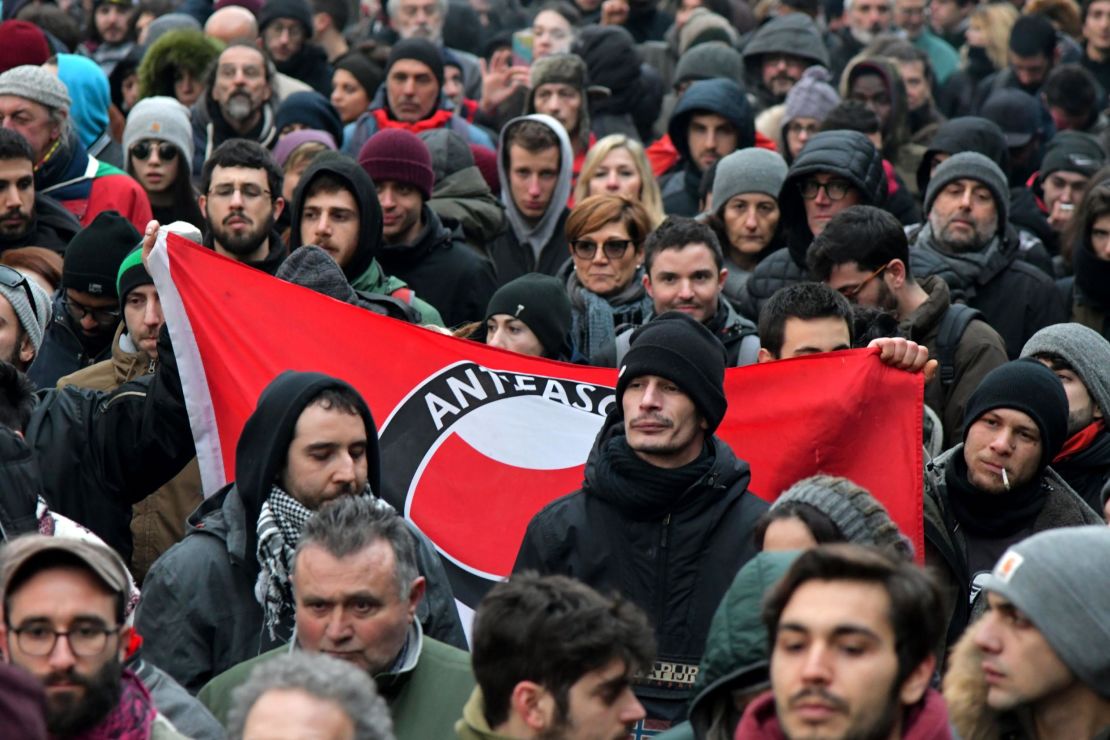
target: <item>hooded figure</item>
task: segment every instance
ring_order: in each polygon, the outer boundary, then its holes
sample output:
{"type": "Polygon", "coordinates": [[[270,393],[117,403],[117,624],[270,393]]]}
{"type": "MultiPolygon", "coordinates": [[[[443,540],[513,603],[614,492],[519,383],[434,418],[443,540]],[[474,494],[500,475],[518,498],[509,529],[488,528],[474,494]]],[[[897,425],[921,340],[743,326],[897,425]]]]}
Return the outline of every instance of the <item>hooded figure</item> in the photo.
{"type": "Polygon", "coordinates": [[[568,136],[573,135],[572,146],[575,152],[573,173],[576,178],[585,159],[586,152],[598,139],[591,129],[590,107],[593,101],[609,98],[610,89],[590,84],[586,63],[575,54],[554,54],[536,61],[531,68],[530,88],[525,108],[525,114],[537,113],[535,99],[538,88],[545,84],[561,83],[574,88],[579,94],[580,100],[577,120],[567,132],[568,136]]]}
{"type": "Polygon", "coordinates": [[[630,33],[621,26],[588,26],[580,32],[571,51],[585,60],[589,82],[609,91],[611,95],[591,102],[592,131],[600,138],[615,133],[621,133],[645,141],[651,140],[651,129],[661,109],[664,90],[662,79],[652,67],[643,63],[638,49],[630,33]]]}
{"type": "Polygon", "coordinates": [[[91,156],[116,167],[123,167],[123,153],[119,144],[113,140],[109,128],[109,108],[111,100],[108,78],[98,64],[86,57],[73,54],[58,54],[57,59],[58,75],[68,89],[72,102],[70,113],[79,138],[91,156]]]}
{"type": "Polygon", "coordinates": [[[830,64],[828,53],[817,26],[809,16],[803,13],[791,13],[771,20],[758,29],[744,48],[743,56],[746,72],[748,98],[756,115],[769,107],[784,102],[786,95],[775,95],[762,81],[762,64],[764,56],[770,54],[785,54],[805,60],[808,66],[818,65],[827,69],[830,64]]]}
{"type": "Polygon", "coordinates": [[[911,143],[911,134],[908,122],[908,107],[905,86],[895,64],[885,58],[875,57],[856,58],[845,68],[840,81],[840,94],[843,100],[851,99],[852,88],[858,78],[869,75],[876,77],[881,81],[885,89],[888,111],[885,118],[880,114],[883,157],[893,164],[902,181],[909,185],[914,196],[920,195],[914,188],[917,172],[925,150],[923,146],[911,143]]]}
{"type": "Polygon", "coordinates": [[[786,225],[787,249],[776,251],[757,265],[747,283],[739,304],[740,311],[751,320],[757,320],[764,303],[779,289],[809,279],[806,254],[814,238],[808,222],[799,186],[809,175],[826,173],[842,177],[853,185],[860,194],[859,205],[885,206],[888,188],[882,157],[867,136],[857,131],[837,130],[815,134],[808,142],[791,167],[779,195],[780,223],[786,225]]]}
{"type": "MultiPolygon", "coordinates": [[[[223,47],[219,42],[198,30],[180,29],[168,32],[148,46],[139,66],[140,98],[159,95],[175,98],[175,80],[184,73],[189,75],[198,87],[202,85],[209,67],[219,55],[223,47]]],[[[192,105],[194,101],[178,99],[187,106],[192,105]]]]}
{"type": "Polygon", "coordinates": [[[275,67],[281,73],[305,83],[314,90],[324,95],[329,95],[331,90],[332,69],[324,49],[311,41],[315,32],[313,20],[313,9],[306,0],[266,0],[257,16],[260,37],[265,34],[267,26],[279,19],[293,20],[301,25],[303,41],[298,51],[287,60],[275,63],[275,67]]]}
{"type": "Polygon", "coordinates": [[[505,210],[503,204],[494,196],[476,164],[470,147],[458,133],[444,129],[437,129],[419,134],[431,153],[435,180],[431,199],[426,204],[441,217],[458,221],[461,225],[467,244],[481,254],[486,254],[489,243],[505,229],[505,210]]]}
{"type": "Polygon", "coordinates": [[[688,129],[695,114],[717,114],[730,123],[736,133],[736,145],[731,151],[718,151],[718,160],[734,151],[756,145],[753,115],[744,92],[734,81],[723,79],[711,79],[692,83],[677,105],[668,125],[668,134],[680,157],[682,168],[672,172],[661,180],[660,184],[665,212],[669,215],[693,217],[698,213],[699,199],[698,195],[704,168],[693,160],[689,146],[688,129]]]}
{"type": "Polygon", "coordinates": [[[292,94],[282,100],[275,117],[275,125],[280,140],[285,127],[300,124],[312,130],[324,131],[330,135],[335,142],[342,142],[343,126],[335,109],[327,98],[315,91],[305,91],[292,94]]]}
{"type": "Polygon", "coordinates": [[[497,165],[499,178],[502,185],[501,198],[509,225],[508,229],[490,245],[490,256],[494,261],[499,285],[531,272],[555,275],[566,261],[570,259],[564,233],[564,223],[569,212],[566,205],[571,194],[573,153],[569,139],[563,126],[553,118],[539,113],[512,119],[502,130],[499,141],[497,165]],[[509,172],[509,147],[505,143],[509,132],[524,121],[534,121],[552,130],[559,142],[559,173],[548,207],[541,218],[533,222],[525,217],[514,201],[509,172]]]}
{"type": "MultiPolygon", "coordinates": [[[[380,489],[380,464],[375,423],[362,397],[344,381],[318,373],[284,371],[264,389],[236,445],[235,480],[207,499],[189,518],[188,535],[154,564],[144,583],[144,597],[137,612],[136,625],[144,636],[145,656],[193,693],[222,671],[290,640],[293,634],[293,605],[288,572],[296,543],[285,539],[298,533],[311,512],[279,485],[301,413],[325,390],[339,390],[353,394],[366,430],[367,488],[351,495],[375,497],[380,489]]],[[[416,611],[426,633],[449,644],[465,646],[449,583],[431,543],[414,528],[410,528],[416,538],[419,568],[426,577],[429,591],[416,611]]]]}
{"type": "Polygon", "coordinates": [[[352,287],[359,291],[399,298],[419,312],[422,322],[442,325],[440,314],[432,305],[421,299],[401,280],[386,274],[376,259],[382,247],[382,214],[374,183],[360,165],[349,158],[338,154],[325,152],[316,158],[304,172],[294,193],[290,226],[290,251],[306,244],[302,239],[301,228],[306,190],[316,178],[326,175],[343,183],[353,196],[359,208],[359,222],[358,245],[353,255],[341,267],[352,287]]]}

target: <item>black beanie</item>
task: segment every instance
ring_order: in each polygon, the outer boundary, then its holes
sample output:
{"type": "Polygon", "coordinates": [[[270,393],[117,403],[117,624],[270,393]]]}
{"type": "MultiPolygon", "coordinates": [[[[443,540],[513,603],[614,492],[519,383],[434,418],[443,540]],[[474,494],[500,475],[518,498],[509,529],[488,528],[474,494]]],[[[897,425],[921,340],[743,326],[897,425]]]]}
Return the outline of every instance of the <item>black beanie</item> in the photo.
{"type": "Polygon", "coordinates": [[[304,27],[306,41],[314,34],[312,10],[307,0],[267,0],[258,13],[257,17],[259,32],[264,31],[269,24],[278,19],[283,18],[295,20],[304,27]]]}
{"type": "Polygon", "coordinates": [[[397,61],[403,59],[412,59],[422,62],[430,68],[435,76],[441,89],[444,82],[444,64],[442,54],[438,48],[428,40],[421,38],[411,38],[400,41],[392,47],[387,59],[386,72],[387,79],[390,70],[397,61]]]}
{"type": "Polygon", "coordinates": [[[707,422],[709,435],[715,432],[728,408],[723,386],[727,356],[724,346],[704,325],[684,313],[672,311],[663,314],[635,330],[630,340],[630,347],[620,367],[616,389],[617,407],[621,408],[623,396],[629,382],[638,377],[653,375],[671,380],[689,396],[707,422]]]}
{"type": "Polygon", "coordinates": [[[495,315],[502,314],[510,315],[526,324],[543,346],[545,357],[552,359],[569,358],[571,351],[569,336],[572,320],[572,310],[565,286],[556,277],[535,273],[529,273],[513,280],[498,289],[490,299],[486,312],[486,320],[495,315]]]}
{"type": "Polygon", "coordinates": [[[62,286],[66,288],[94,295],[117,298],[117,277],[120,266],[127,255],[142,241],[142,237],[129,221],[115,211],[103,211],[93,221],[73,237],[66,250],[63,263],[62,286]]]}
{"type": "Polygon", "coordinates": [[[987,374],[970,397],[965,408],[963,438],[965,442],[971,424],[989,411],[999,408],[1013,409],[1027,414],[1037,426],[1041,435],[1042,447],[1041,470],[1054,459],[1066,440],[1069,408],[1068,401],[1061,382],[1052,371],[1037,360],[1026,358],[1009,362],[996,368],[987,374]]]}

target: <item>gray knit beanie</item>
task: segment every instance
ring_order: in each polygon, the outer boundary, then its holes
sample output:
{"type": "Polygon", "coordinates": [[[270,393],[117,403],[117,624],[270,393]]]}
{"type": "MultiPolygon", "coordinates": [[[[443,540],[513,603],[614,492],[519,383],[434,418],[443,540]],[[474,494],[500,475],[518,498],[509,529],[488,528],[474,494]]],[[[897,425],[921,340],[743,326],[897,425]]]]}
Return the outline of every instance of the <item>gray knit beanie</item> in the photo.
{"type": "Polygon", "coordinates": [[[797,482],[779,496],[772,505],[772,510],[790,502],[802,503],[813,507],[831,519],[847,542],[891,550],[908,559],[913,558],[913,548],[908,538],[903,535],[882,504],[866,490],[846,478],[826,475],[816,475],[797,482]]]}
{"type": "Polygon", "coordinates": [[[674,73],[673,83],[676,87],[682,83],[706,79],[725,78],[743,85],[744,79],[744,66],[742,57],[736,49],[721,41],[709,41],[695,45],[679,58],[674,73]]]}
{"type": "Polygon", "coordinates": [[[783,183],[787,175],[788,167],[781,155],[763,148],[753,147],[735,151],[720,160],[717,165],[712,190],[712,202],[715,211],[719,213],[729,199],[737,195],[747,193],[763,193],[777,200],[783,183]]]}
{"type": "Polygon", "coordinates": [[[831,79],[828,70],[816,64],[806,69],[802,77],[791,89],[787,95],[784,102],[785,110],[782,122],[784,126],[797,118],[804,117],[823,121],[827,116],[840,102],[840,97],[836,91],[829,83],[831,79]]]}
{"type": "Polygon", "coordinates": [[[983,588],[1005,598],[1020,610],[1042,634],[1059,658],[1081,682],[1103,698],[1110,698],[1110,652],[1104,648],[1110,641],[1110,584],[1107,579],[1106,565],[1110,560],[1110,527],[1102,525],[1055,528],[1034,535],[1009,548],[996,565],[992,573],[983,579],[983,588]]]}
{"type": "Polygon", "coordinates": [[[0,95],[12,95],[36,102],[48,108],[69,110],[72,102],[67,88],[60,78],[42,67],[31,65],[21,65],[0,74],[0,95]]]}
{"type": "Polygon", "coordinates": [[[938,194],[951,182],[961,179],[972,179],[983,183],[991,192],[994,198],[998,215],[998,233],[1003,233],[1009,220],[1009,189],[1006,175],[995,162],[978,152],[965,151],[953,155],[938,166],[927,186],[924,203],[924,211],[927,217],[938,194]]]}
{"type": "Polygon", "coordinates": [[[28,299],[28,294],[22,284],[15,287],[0,286],[0,295],[7,299],[37,353],[42,345],[45,331],[52,317],[52,307],[51,298],[35,279],[24,275],[25,284],[30,287],[30,292],[34,299],[34,306],[28,299]]]}
{"type": "Polygon", "coordinates": [[[132,108],[128,115],[122,139],[125,170],[129,167],[130,149],[136,143],[144,139],[155,139],[173,144],[184,158],[187,165],[187,171],[191,171],[194,152],[189,110],[175,99],[167,96],[155,96],[142,99],[132,108]]]}
{"type": "Polygon", "coordinates": [[[1110,342],[1096,331],[1078,323],[1060,323],[1040,329],[1029,339],[1021,351],[1021,357],[1030,357],[1038,354],[1047,353],[1059,356],[1073,368],[1093,399],[1105,415],[1110,415],[1110,342]]]}

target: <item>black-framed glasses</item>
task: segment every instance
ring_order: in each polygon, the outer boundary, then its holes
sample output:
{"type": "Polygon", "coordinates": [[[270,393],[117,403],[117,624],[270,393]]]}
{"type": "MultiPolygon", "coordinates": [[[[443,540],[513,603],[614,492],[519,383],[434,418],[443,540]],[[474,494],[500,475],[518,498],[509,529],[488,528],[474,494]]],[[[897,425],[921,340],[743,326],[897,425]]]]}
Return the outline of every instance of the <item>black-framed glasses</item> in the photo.
{"type": "Polygon", "coordinates": [[[855,299],[868,283],[882,274],[888,266],[889,267],[890,261],[875,270],[859,283],[842,286],[836,289],[846,298],[854,302],[855,299]]]}
{"type": "Polygon", "coordinates": [[[240,192],[244,201],[254,201],[266,195],[270,195],[271,191],[253,183],[244,183],[240,185],[229,183],[224,183],[213,187],[209,189],[208,196],[223,199],[228,199],[232,198],[236,191],[240,192]]]}
{"type": "MultiPolygon", "coordinates": [[[[130,152],[130,156],[135,159],[140,161],[144,161],[148,159],[155,148],[155,145],[149,141],[141,141],[131,147],[130,152]]],[[[178,151],[176,146],[168,142],[158,142],[156,146],[160,161],[167,162],[174,160],[178,156],[178,151]]]]}
{"type": "Polygon", "coordinates": [[[11,627],[9,631],[16,635],[16,641],[20,650],[27,655],[37,657],[45,657],[52,653],[60,636],[65,637],[73,654],[80,657],[94,657],[102,654],[107,645],[108,636],[120,633],[121,627],[110,628],[91,624],[75,626],[68,630],[58,630],[46,624],[33,624],[29,626],[19,628],[11,627]]]}
{"type": "Polygon", "coordinates": [[[0,265],[0,286],[12,289],[22,287],[33,312],[37,313],[38,307],[36,302],[28,279],[25,275],[10,267],[4,265],[0,265]]]}
{"type": "Polygon", "coordinates": [[[633,243],[631,239],[613,239],[607,240],[602,244],[584,239],[571,241],[571,248],[575,256],[581,259],[589,260],[594,258],[600,246],[608,259],[616,260],[624,256],[628,249],[633,243]]]}
{"type": "Polygon", "coordinates": [[[63,294],[62,301],[68,313],[75,321],[80,322],[87,316],[91,316],[95,323],[102,327],[114,326],[119,322],[121,314],[120,309],[104,308],[92,308],[74,300],[67,294],[63,294]]]}
{"type": "Polygon", "coordinates": [[[838,201],[844,198],[850,190],[853,185],[843,180],[831,180],[825,183],[821,183],[814,179],[807,179],[800,184],[800,193],[804,199],[811,200],[816,198],[820,190],[824,189],[828,198],[833,201],[838,201]]]}

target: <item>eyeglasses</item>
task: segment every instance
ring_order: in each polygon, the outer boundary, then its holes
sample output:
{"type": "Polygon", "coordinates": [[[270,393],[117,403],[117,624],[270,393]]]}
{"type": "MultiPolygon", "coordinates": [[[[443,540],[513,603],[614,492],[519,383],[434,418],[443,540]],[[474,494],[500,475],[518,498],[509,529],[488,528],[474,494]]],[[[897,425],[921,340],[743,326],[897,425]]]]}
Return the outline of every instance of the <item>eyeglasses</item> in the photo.
{"type": "Polygon", "coordinates": [[[80,657],[92,657],[100,655],[104,651],[109,636],[119,633],[120,627],[111,628],[88,625],[82,625],[66,630],[57,630],[42,623],[25,627],[9,629],[15,634],[18,647],[25,654],[36,657],[44,657],[50,655],[54,649],[59,636],[65,636],[73,654],[80,657]]]}
{"type": "Polygon", "coordinates": [[[797,121],[793,121],[787,124],[787,133],[792,134],[796,136],[804,133],[811,136],[819,130],[819,124],[807,124],[797,121]]]}
{"type": "Polygon", "coordinates": [[[7,266],[0,265],[0,286],[12,289],[22,287],[33,313],[37,313],[37,305],[27,277],[16,270],[7,266]]]}
{"type": "Polygon", "coordinates": [[[221,199],[230,199],[238,191],[245,202],[256,200],[266,195],[270,195],[271,191],[264,189],[260,186],[252,183],[246,183],[239,185],[228,183],[215,186],[208,191],[208,196],[221,199]]]}
{"type": "Polygon", "coordinates": [[[633,242],[629,239],[614,239],[606,241],[601,245],[593,241],[583,239],[571,242],[571,246],[574,256],[587,261],[594,258],[600,246],[608,259],[614,260],[623,257],[633,242]]]}
{"type": "Polygon", "coordinates": [[[144,161],[148,159],[155,148],[157,149],[158,156],[161,161],[166,162],[172,161],[177,157],[178,151],[176,146],[167,142],[158,142],[156,147],[153,143],[149,141],[141,141],[130,148],[130,154],[131,157],[140,161],[144,161]]]}
{"type": "Polygon", "coordinates": [[[841,286],[836,290],[849,300],[854,302],[854,300],[867,284],[884,272],[890,264],[890,261],[875,270],[867,276],[864,280],[857,284],[841,286]]]}
{"type": "Polygon", "coordinates": [[[80,322],[87,316],[91,316],[95,323],[102,327],[114,326],[118,323],[121,313],[119,309],[99,308],[92,308],[75,301],[66,294],[63,294],[63,304],[70,316],[76,321],[80,322]]]}
{"type": "Polygon", "coordinates": [[[850,183],[842,180],[831,180],[823,184],[814,179],[810,179],[802,182],[800,186],[800,191],[803,198],[808,200],[812,200],[816,198],[820,190],[824,189],[827,197],[833,201],[838,201],[844,198],[852,187],[850,183]]]}

